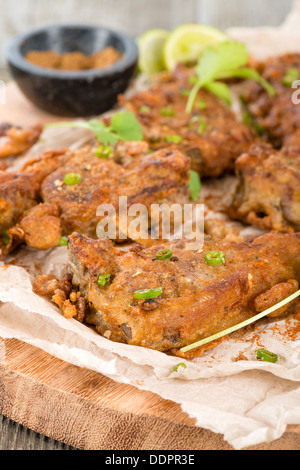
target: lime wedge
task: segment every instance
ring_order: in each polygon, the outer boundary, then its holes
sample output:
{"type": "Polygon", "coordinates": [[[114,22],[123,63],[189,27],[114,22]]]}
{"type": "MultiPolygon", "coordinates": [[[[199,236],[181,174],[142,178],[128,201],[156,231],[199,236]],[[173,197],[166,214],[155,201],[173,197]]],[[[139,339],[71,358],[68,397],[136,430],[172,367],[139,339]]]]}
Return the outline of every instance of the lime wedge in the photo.
{"type": "Polygon", "coordinates": [[[141,72],[146,74],[150,76],[163,70],[164,70],[163,49],[165,42],[170,32],[162,29],[153,29],[148,31],[143,34],[138,38],[139,56],[139,68],[141,72]]]}
{"type": "Polygon", "coordinates": [[[164,45],[163,57],[166,69],[170,71],[179,63],[185,64],[197,61],[204,51],[209,45],[214,45],[230,39],[225,33],[214,27],[208,25],[194,24],[184,24],[174,29],[169,35],[164,45]]]}

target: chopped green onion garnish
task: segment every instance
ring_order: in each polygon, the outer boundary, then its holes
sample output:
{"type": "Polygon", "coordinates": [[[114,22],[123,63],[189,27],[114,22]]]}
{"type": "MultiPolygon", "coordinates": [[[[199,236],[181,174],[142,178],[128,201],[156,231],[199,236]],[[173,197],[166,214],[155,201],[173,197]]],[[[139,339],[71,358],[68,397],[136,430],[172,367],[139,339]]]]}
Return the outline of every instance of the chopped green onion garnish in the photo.
{"type": "Polygon", "coordinates": [[[225,263],[225,255],[223,252],[219,251],[211,251],[206,254],[205,259],[206,263],[210,265],[221,265],[225,263]]]}
{"type": "Polygon", "coordinates": [[[202,99],[201,98],[197,100],[195,104],[196,104],[196,107],[202,110],[205,110],[207,107],[206,102],[202,99]]]}
{"type": "Polygon", "coordinates": [[[100,158],[108,158],[111,154],[113,152],[113,148],[108,146],[101,146],[97,148],[95,152],[96,156],[100,158]]]}
{"type": "Polygon", "coordinates": [[[8,245],[10,241],[10,236],[9,238],[8,232],[7,230],[3,230],[2,233],[2,242],[4,246],[7,246],[8,245]]]}
{"type": "Polygon", "coordinates": [[[198,116],[193,116],[190,122],[191,122],[191,128],[192,126],[193,128],[192,123],[196,122],[199,123],[198,132],[200,134],[202,134],[206,128],[206,123],[203,119],[198,116]]]}
{"type": "Polygon", "coordinates": [[[162,294],[162,289],[160,286],[159,288],[149,289],[138,290],[134,292],[134,297],[137,299],[148,299],[157,297],[162,294]]]}
{"type": "Polygon", "coordinates": [[[282,84],[288,87],[291,86],[292,86],[293,82],[299,79],[299,75],[298,70],[297,68],[291,68],[289,69],[288,69],[285,75],[282,80],[282,84]]]}
{"type": "Polygon", "coordinates": [[[256,131],[257,135],[262,136],[264,132],[264,130],[262,126],[256,123],[251,113],[246,112],[242,114],[243,121],[245,124],[250,126],[256,131]]]}
{"type": "Polygon", "coordinates": [[[190,90],[188,89],[182,89],[184,90],[180,90],[182,91],[180,92],[182,96],[189,96],[190,92],[190,90]]]}
{"type": "Polygon", "coordinates": [[[190,196],[192,201],[194,201],[197,199],[202,187],[201,181],[198,173],[193,170],[190,170],[190,177],[188,185],[189,185],[190,196]]]}
{"type": "Polygon", "coordinates": [[[199,122],[198,132],[200,135],[203,134],[204,130],[205,132],[206,126],[206,122],[204,120],[200,119],[199,122]]]}
{"type": "Polygon", "coordinates": [[[172,255],[172,251],[168,249],[165,249],[158,251],[156,255],[156,259],[159,260],[164,260],[169,259],[172,255]]]}
{"type": "Polygon", "coordinates": [[[60,239],[59,245],[62,246],[67,246],[68,242],[68,237],[64,236],[63,235],[60,239]]]}
{"type": "Polygon", "coordinates": [[[257,352],[257,358],[267,362],[269,362],[273,363],[277,362],[278,357],[275,353],[268,351],[264,349],[258,349],[257,352]]]}
{"type": "Polygon", "coordinates": [[[99,276],[97,281],[98,285],[103,287],[104,286],[110,281],[111,275],[110,273],[106,273],[99,275],[99,276]]]}
{"type": "Polygon", "coordinates": [[[253,317],[223,331],[194,343],[181,349],[182,352],[187,352],[191,350],[202,346],[208,343],[230,334],[253,323],[270,314],[284,306],[295,299],[300,296],[300,290],[299,290],[287,298],[266,310],[254,316],[253,317]]]}
{"type": "Polygon", "coordinates": [[[178,135],[175,135],[171,136],[167,136],[165,137],[165,141],[171,143],[181,143],[183,139],[182,138],[182,137],[178,135]]]}
{"type": "Polygon", "coordinates": [[[149,113],[151,110],[151,108],[145,105],[144,105],[140,107],[139,110],[140,113],[149,113]]]}
{"type": "Polygon", "coordinates": [[[176,372],[178,372],[178,368],[181,367],[183,367],[185,370],[187,367],[185,363],[180,363],[178,364],[173,367],[173,371],[176,372]]]}
{"type": "Polygon", "coordinates": [[[188,80],[190,84],[194,85],[196,84],[198,80],[196,76],[192,76],[188,78],[190,79],[188,80]]]}
{"type": "Polygon", "coordinates": [[[80,182],[81,178],[81,175],[76,173],[69,173],[65,175],[64,179],[64,183],[67,185],[74,185],[80,182]]]}
{"type": "Polygon", "coordinates": [[[171,117],[175,115],[176,113],[176,112],[172,107],[166,106],[168,107],[163,107],[160,112],[162,116],[167,117],[171,117]]]}

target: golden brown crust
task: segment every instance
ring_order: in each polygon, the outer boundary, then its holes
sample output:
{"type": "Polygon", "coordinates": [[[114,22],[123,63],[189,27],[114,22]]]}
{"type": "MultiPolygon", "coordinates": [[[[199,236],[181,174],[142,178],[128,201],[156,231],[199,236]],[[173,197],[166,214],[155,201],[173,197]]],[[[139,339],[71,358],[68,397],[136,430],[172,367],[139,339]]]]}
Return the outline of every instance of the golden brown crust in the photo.
{"type": "Polygon", "coordinates": [[[300,148],[284,148],[278,151],[266,144],[252,147],[249,152],[236,159],[236,170],[239,181],[231,206],[228,211],[229,215],[234,219],[238,219],[266,230],[275,230],[281,232],[294,232],[300,230],[300,195],[299,191],[300,179],[300,148]]]}
{"type": "MultiPolygon", "coordinates": [[[[111,204],[118,216],[119,196],[126,196],[128,206],[138,203],[149,209],[151,204],[165,201],[170,203],[180,196],[182,203],[189,200],[188,186],[190,165],[190,159],[177,150],[163,149],[153,153],[148,153],[148,145],[144,142],[125,142],[117,145],[109,159],[96,157],[95,148],[88,146],[75,152],[65,149],[46,152],[39,157],[31,160],[24,165],[20,173],[0,173],[0,228],[9,230],[9,241],[1,252],[4,257],[18,243],[26,242],[28,246],[38,249],[47,249],[58,245],[61,236],[77,231],[96,237],[97,224],[104,217],[97,215],[97,208],[103,204],[111,204]],[[70,173],[80,174],[80,181],[74,185],[67,184],[64,177],[70,173]],[[14,226],[18,226],[18,231],[12,230],[14,226]]],[[[120,238],[121,227],[117,227],[116,239],[120,238]]]]}
{"type": "Polygon", "coordinates": [[[299,105],[293,103],[292,96],[295,90],[292,86],[293,79],[285,83],[285,77],[292,68],[294,70],[295,80],[300,78],[300,53],[290,53],[276,57],[272,57],[264,62],[258,63],[256,67],[262,76],[272,85],[275,90],[275,96],[270,96],[264,88],[259,84],[251,81],[243,93],[243,97],[246,104],[247,108],[254,119],[254,123],[259,126],[263,130],[268,141],[277,148],[279,148],[284,145],[295,145],[299,146],[300,140],[300,109],[299,105]]]}
{"type": "Polygon", "coordinates": [[[108,240],[92,240],[82,235],[74,234],[69,238],[69,272],[72,276],[73,285],[79,289],[81,294],[91,306],[85,322],[95,325],[101,335],[110,330],[110,339],[156,349],[163,351],[178,349],[200,339],[214,334],[255,315],[263,302],[261,295],[274,287],[273,292],[267,294],[268,305],[295,287],[300,278],[300,234],[285,234],[271,233],[258,238],[253,243],[206,242],[201,253],[173,247],[173,253],[177,262],[156,260],[155,255],[159,247],[147,249],[132,250],[126,254],[114,248],[108,240]],[[162,287],[162,294],[155,298],[155,309],[144,309],[145,300],[138,300],[133,297],[136,290],[153,288],[162,287]],[[219,266],[208,265],[205,260],[206,251],[221,250],[226,254],[226,264],[219,266]],[[110,281],[102,288],[97,282],[98,276],[104,273],[111,273],[110,281]]]}
{"type": "Polygon", "coordinates": [[[15,127],[8,124],[4,123],[1,125],[0,123],[0,158],[6,158],[12,156],[16,156],[21,154],[25,152],[35,144],[38,140],[42,131],[42,126],[38,124],[32,127],[25,129],[19,127],[15,127]]]}
{"type": "Polygon", "coordinates": [[[182,93],[192,88],[188,80],[189,74],[185,69],[181,69],[172,76],[163,74],[161,80],[149,89],[138,93],[130,98],[120,97],[120,104],[134,112],[142,125],[145,139],[153,150],[168,146],[177,148],[191,157],[192,161],[192,168],[204,177],[218,177],[227,170],[232,170],[235,159],[249,148],[249,146],[258,140],[254,131],[238,121],[234,114],[226,104],[214,95],[201,89],[192,113],[186,113],[187,96],[182,93]],[[176,134],[182,138],[182,143],[167,143],[165,139],[176,134]],[[170,108],[174,115],[166,116],[162,114],[164,108],[170,108]],[[147,112],[142,110],[148,107],[147,112]]]}

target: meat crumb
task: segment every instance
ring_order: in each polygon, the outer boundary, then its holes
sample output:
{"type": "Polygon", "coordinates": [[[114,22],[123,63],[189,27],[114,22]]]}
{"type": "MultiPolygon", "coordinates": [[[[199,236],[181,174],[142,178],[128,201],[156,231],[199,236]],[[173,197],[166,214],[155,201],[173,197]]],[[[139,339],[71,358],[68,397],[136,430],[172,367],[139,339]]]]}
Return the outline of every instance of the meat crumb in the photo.
{"type": "Polygon", "coordinates": [[[248,358],[244,355],[242,351],[240,351],[238,355],[234,360],[236,362],[244,360],[248,361],[248,358]]]}

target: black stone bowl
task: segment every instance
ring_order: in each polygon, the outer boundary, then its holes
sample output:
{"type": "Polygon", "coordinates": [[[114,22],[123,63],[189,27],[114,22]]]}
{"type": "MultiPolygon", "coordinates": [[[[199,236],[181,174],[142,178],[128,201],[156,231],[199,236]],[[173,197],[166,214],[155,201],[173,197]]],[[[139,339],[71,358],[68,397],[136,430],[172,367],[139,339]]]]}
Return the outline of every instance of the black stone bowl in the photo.
{"type": "Polygon", "coordinates": [[[24,95],[38,107],[52,114],[69,117],[76,116],[93,116],[98,115],[110,109],[116,104],[118,95],[126,90],[137,69],[138,55],[138,50],[135,40],[127,35],[101,26],[62,25],[46,27],[25,33],[14,38],[7,49],[7,59],[11,73],[24,95]],[[78,71],[61,71],[48,69],[31,64],[24,57],[29,50],[53,50],[61,54],[69,52],[78,51],[89,55],[98,52],[108,46],[112,46],[123,54],[121,59],[107,68],[78,71]]]}

